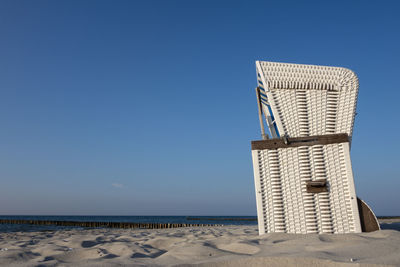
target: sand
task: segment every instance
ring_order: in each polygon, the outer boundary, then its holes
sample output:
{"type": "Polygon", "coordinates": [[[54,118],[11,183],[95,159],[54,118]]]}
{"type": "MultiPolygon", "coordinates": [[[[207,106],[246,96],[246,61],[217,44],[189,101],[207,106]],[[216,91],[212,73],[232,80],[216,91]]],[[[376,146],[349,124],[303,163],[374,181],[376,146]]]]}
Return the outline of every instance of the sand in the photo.
{"type": "Polygon", "coordinates": [[[33,232],[0,233],[0,266],[142,266],[187,266],[191,265],[198,266],[377,266],[400,266],[400,232],[392,230],[383,230],[371,233],[332,235],[321,235],[267,234],[259,237],[256,226],[227,226],[208,228],[187,228],[155,230],[98,229],[33,232]]]}

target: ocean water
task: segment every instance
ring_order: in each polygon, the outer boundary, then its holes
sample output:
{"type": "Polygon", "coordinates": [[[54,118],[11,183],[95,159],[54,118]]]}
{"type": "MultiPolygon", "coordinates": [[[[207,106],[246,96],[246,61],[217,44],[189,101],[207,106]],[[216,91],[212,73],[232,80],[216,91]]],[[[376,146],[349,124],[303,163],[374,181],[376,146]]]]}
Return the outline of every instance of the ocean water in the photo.
{"type": "MultiPolygon", "coordinates": [[[[257,216],[24,216],[20,216],[0,216],[0,219],[27,220],[39,220],[62,221],[112,222],[120,222],[143,223],[172,223],[195,224],[208,224],[231,225],[257,225],[257,216]]],[[[81,227],[36,225],[22,224],[0,224],[0,232],[31,231],[49,231],[65,229],[79,228],[81,227]]]]}
{"type": "Polygon", "coordinates": [[[400,223],[392,223],[390,224],[386,223],[384,224],[380,224],[382,230],[388,229],[391,230],[395,230],[400,231],[400,223]]]}
{"type": "MultiPolygon", "coordinates": [[[[0,216],[0,219],[31,220],[71,221],[79,221],[102,222],[121,222],[144,223],[175,223],[198,224],[208,224],[231,225],[257,225],[257,216],[0,216]]],[[[17,224],[0,224],[0,232],[39,231],[53,231],[67,229],[83,229],[80,227],[41,225],[17,224]]],[[[390,229],[400,231],[400,223],[394,223],[390,224],[381,224],[381,229],[390,229]]]]}

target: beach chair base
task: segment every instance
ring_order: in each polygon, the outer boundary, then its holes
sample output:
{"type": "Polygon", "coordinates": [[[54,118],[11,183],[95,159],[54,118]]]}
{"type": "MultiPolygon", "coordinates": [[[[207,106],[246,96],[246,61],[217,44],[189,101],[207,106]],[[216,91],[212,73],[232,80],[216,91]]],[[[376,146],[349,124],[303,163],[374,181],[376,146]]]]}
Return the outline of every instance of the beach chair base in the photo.
{"type": "MultiPolygon", "coordinates": [[[[256,193],[259,234],[274,232],[293,233],[360,233],[362,230],[357,200],[355,191],[349,151],[349,139],[347,134],[333,134],[329,135],[264,140],[252,141],[252,153],[256,193]]],[[[370,214],[361,202],[362,211],[370,230],[370,214]]]]}

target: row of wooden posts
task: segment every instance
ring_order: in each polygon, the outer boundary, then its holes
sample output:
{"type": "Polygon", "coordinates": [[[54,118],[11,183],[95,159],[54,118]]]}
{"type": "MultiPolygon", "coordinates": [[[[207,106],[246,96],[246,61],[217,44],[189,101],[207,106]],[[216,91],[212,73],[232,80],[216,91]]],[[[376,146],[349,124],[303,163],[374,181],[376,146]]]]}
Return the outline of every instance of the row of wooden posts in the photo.
{"type": "Polygon", "coordinates": [[[206,220],[223,221],[257,221],[257,218],[212,218],[190,217],[186,217],[186,220],[206,220]]]}
{"type": "Polygon", "coordinates": [[[146,229],[165,229],[169,228],[192,227],[199,227],[222,226],[215,224],[197,224],[175,223],[142,223],[120,222],[96,222],[74,221],[60,221],[38,220],[26,220],[4,219],[0,219],[0,224],[19,224],[42,225],[70,226],[81,227],[87,227],[98,228],[96,227],[105,228],[120,228],[131,229],[135,228],[146,229]]]}

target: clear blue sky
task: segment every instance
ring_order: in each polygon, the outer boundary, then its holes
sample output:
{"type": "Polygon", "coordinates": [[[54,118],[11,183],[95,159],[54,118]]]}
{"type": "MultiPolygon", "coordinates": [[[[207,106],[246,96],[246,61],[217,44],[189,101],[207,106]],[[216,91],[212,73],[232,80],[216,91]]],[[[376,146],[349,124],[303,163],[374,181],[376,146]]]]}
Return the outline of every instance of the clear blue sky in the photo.
{"type": "Polygon", "coordinates": [[[399,105],[400,93],[398,82],[400,71],[400,5],[395,1],[104,1],[13,1],[0,1],[0,214],[197,215],[256,215],[250,141],[260,137],[254,88],[256,84],[255,61],[262,60],[348,67],[355,71],[361,80],[352,151],[352,158],[357,194],[371,205],[378,215],[400,215],[399,105]]]}

